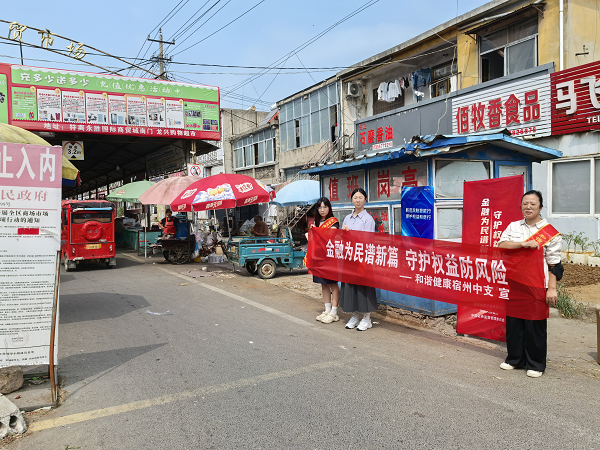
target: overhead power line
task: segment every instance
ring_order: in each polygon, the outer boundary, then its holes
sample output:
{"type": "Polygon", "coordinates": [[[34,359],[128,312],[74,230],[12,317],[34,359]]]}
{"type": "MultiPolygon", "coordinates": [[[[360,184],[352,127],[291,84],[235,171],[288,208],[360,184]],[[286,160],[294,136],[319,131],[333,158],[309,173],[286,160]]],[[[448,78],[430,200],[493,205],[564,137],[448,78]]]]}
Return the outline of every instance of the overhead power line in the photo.
{"type": "MultiPolygon", "coordinates": [[[[231,0],[227,0],[227,2],[223,5],[213,14],[201,24],[192,32],[186,37],[177,45],[174,47],[173,51],[175,50],[194,34],[198,31],[226,6],[231,2],[231,0]]],[[[211,6],[207,12],[209,11],[217,5],[221,0],[218,0],[215,4],[211,6]]]]}
{"type": "Polygon", "coordinates": [[[260,74],[251,77],[243,81],[232,86],[227,92],[235,91],[239,89],[258,78],[271,71],[273,66],[275,66],[283,61],[288,59],[294,54],[303,50],[318,40],[339,25],[353,17],[376,3],[380,0],[371,0],[366,3],[335,23],[291,51],[270,65],[271,68],[263,70],[260,74]]]}
{"type": "MultiPolygon", "coordinates": [[[[160,27],[164,23],[166,23],[165,20],[170,20],[169,16],[178,8],[180,4],[184,2],[182,0],[159,22],[159,24],[154,27],[155,28],[150,31],[149,35],[151,34],[160,27]]],[[[137,59],[144,48],[147,42],[145,40],[142,46],[138,52],[136,56],[136,60],[137,59]]],[[[174,13],[171,17],[172,18],[189,0],[186,0],[179,10],[174,13]]],[[[144,54],[144,58],[146,54],[147,54],[148,48],[144,54]]],[[[137,72],[134,70],[133,75],[137,72]]],[[[128,75],[130,73],[129,69],[128,71],[128,75]]],[[[156,34],[154,37],[156,38],[156,34]]],[[[149,47],[150,49],[150,44],[149,47]]]]}
{"type": "MultiPolygon", "coordinates": [[[[197,14],[208,4],[210,0],[208,0],[199,8],[193,13],[195,14],[190,15],[189,19],[174,32],[171,38],[171,40],[181,37],[178,34],[194,17],[197,14]]],[[[186,27],[186,29],[182,34],[188,29],[186,27]]],[[[206,13],[207,12],[203,13],[206,14],[206,13]]]]}
{"type": "Polygon", "coordinates": [[[256,4],[251,8],[246,11],[228,23],[211,34],[199,41],[173,55],[174,56],[175,56],[186,51],[204,41],[211,37],[222,30],[230,25],[248,13],[257,7],[261,4],[267,0],[261,0],[260,2],[256,4]]]}

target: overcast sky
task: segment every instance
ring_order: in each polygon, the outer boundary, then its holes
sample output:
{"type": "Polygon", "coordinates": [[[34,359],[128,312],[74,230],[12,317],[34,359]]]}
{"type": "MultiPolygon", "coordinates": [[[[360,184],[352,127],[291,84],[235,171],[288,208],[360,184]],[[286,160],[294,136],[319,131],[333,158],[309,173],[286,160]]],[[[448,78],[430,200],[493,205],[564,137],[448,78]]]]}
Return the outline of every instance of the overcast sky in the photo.
{"type": "MultiPolygon", "coordinates": [[[[4,2],[0,15],[0,19],[50,31],[114,55],[128,58],[143,57],[145,61],[158,52],[158,44],[146,42],[148,34],[157,39],[158,25],[162,26],[164,40],[175,39],[175,45],[165,45],[166,56],[171,56],[174,63],[207,64],[225,66],[276,67],[261,74],[261,69],[169,64],[168,71],[172,79],[216,86],[222,89],[222,107],[247,108],[255,104],[258,109],[267,110],[269,105],[340,71],[326,68],[349,66],[403,42],[419,34],[486,3],[481,0],[429,0],[409,1],[387,0],[306,0],[299,2],[280,0],[213,0],[129,1],[105,0],[99,3],[69,2],[36,2],[4,2]],[[294,53],[293,51],[363,6],[373,4],[344,21],[310,45],[294,53]],[[248,10],[246,14],[222,30],[218,30],[248,10]],[[187,27],[203,14],[202,18],[186,31],[187,27]]],[[[102,70],[86,65],[73,65],[71,59],[52,52],[23,46],[25,65],[97,72],[102,70]]],[[[3,39],[0,43],[0,62],[20,64],[20,48],[3,39]]],[[[86,54],[85,59],[107,69],[123,68],[128,65],[112,58],[86,54]]],[[[24,42],[40,45],[41,37],[36,31],[26,30],[23,35],[24,42]]],[[[8,37],[9,25],[0,22],[0,36],[8,37]]],[[[55,38],[54,48],[64,49],[68,42],[55,38]]],[[[133,75],[133,70],[119,73],[133,75]]],[[[135,76],[144,76],[138,70],[135,76]]]]}

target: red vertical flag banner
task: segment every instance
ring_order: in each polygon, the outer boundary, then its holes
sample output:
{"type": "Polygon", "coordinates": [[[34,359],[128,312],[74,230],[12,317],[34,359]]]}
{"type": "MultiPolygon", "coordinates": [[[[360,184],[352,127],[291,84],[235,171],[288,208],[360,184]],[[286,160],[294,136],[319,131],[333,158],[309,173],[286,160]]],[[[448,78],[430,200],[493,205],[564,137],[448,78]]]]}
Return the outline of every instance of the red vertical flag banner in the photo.
{"type": "MultiPolygon", "coordinates": [[[[519,207],[524,190],[524,175],[478,181],[464,182],[462,243],[466,244],[477,245],[487,247],[497,247],[502,233],[511,222],[523,219],[519,207]]],[[[506,313],[499,311],[491,311],[484,303],[471,306],[459,306],[457,316],[457,333],[472,335],[499,341],[506,342],[506,328],[505,321],[506,313]]]]}

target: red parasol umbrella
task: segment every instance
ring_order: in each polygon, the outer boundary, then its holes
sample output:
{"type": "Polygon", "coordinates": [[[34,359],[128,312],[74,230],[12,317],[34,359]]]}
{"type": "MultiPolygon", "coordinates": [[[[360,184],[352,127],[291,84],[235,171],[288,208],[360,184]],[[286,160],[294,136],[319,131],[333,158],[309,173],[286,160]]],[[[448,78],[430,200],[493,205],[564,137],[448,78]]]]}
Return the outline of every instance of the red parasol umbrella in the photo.
{"type": "Polygon", "coordinates": [[[178,196],[182,191],[195,182],[200,180],[203,178],[191,176],[183,176],[181,177],[171,177],[158,182],[152,186],[139,197],[139,201],[143,204],[147,204],[170,205],[178,196]]]}
{"type": "Polygon", "coordinates": [[[275,197],[274,191],[259,181],[249,176],[237,174],[218,174],[200,180],[188,186],[171,204],[173,212],[186,211],[198,211],[222,209],[259,203],[266,203],[275,197]]]}

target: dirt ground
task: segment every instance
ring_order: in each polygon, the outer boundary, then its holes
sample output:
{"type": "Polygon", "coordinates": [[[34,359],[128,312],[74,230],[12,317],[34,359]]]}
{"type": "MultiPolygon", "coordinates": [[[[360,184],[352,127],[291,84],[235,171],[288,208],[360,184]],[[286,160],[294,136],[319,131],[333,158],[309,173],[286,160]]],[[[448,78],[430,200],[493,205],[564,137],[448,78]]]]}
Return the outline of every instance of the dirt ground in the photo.
{"type": "Polygon", "coordinates": [[[595,267],[570,264],[564,264],[565,270],[563,278],[560,282],[567,287],[582,286],[595,285],[600,284],[600,267],[595,267]]]}
{"type": "Polygon", "coordinates": [[[600,267],[595,267],[570,264],[564,264],[565,270],[562,280],[558,283],[564,284],[568,292],[574,296],[576,300],[582,302],[595,303],[600,304],[600,267]]]}

